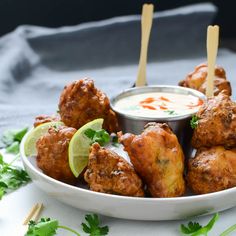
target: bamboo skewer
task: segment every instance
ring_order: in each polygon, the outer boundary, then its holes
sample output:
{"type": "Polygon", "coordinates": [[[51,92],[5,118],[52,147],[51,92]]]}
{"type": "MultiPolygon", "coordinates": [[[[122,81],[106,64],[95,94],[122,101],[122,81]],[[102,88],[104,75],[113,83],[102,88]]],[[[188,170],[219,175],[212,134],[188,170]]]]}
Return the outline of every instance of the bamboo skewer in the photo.
{"type": "Polygon", "coordinates": [[[24,220],[21,226],[16,229],[16,233],[13,235],[23,236],[25,235],[28,229],[28,224],[30,221],[31,220],[36,221],[38,220],[42,210],[43,210],[43,205],[42,203],[38,203],[34,205],[24,220]]]}
{"type": "Polygon", "coordinates": [[[214,86],[215,68],[216,60],[218,48],[219,40],[219,26],[215,25],[216,26],[208,26],[207,33],[207,54],[208,72],[207,78],[206,95],[208,97],[212,97],[214,94],[214,86]]]}
{"type": "Polygon", "coordinates": [[[147,84],[146,75],[146,74],[147,54],[148,50],[149,39],[152,25],[153,13],[154,8],[153,4],[144,4],[142,9],[141,28],[142,33],[141,34],[141,49],[139,63],[137,78],[135,84],[135,86],[144,86],[147,84]]]}
{"type": "Polygon", "coordinates": [[[23,222],[23,225],[27,225],[28,224],[30,220],[37,221],[43,208],[43,204],[41,202],[40,204],[38,203],[34,205],[28,214],[23,222]]]}

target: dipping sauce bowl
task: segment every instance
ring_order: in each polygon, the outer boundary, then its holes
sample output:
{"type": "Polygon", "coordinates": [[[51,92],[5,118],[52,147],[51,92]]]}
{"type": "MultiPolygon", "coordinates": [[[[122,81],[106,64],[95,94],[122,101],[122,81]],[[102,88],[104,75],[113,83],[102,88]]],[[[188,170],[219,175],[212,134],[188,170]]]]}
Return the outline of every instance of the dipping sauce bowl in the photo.
{"type": "Polygon", "coordinates": [[[192,133],[193,131],[190,125],[191,117],[195,114],[206,99],[205,95],[198,91],[192,89],[176,86],[152,86],[138,87],[127,89],[111,99],[111,107],[117,116],[119,125],[123,133],[128,133],[140,134],[143,130],[145,125],[150,122],[167,123],[172,129],[177,136],[186,156],[190,155],[192,151],[191,144],[192,133]]]}

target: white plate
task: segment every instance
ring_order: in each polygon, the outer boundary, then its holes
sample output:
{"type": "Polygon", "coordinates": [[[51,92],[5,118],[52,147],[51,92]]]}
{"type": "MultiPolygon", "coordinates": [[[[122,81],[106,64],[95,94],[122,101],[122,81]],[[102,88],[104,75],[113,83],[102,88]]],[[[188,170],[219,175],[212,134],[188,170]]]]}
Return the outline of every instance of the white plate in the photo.
{"type": "Polygon", "coordinates": [[[20,149],[22,160],[25,168],[35,184],[46,193],[56,199],[74,207],[88,211],[118,218],[138,220],[173,220],[189,218],[193,216],[213,213],[234,207],[236,204],[236,187],[222,191],[208,194],[200,195],[171,198],[148,198],[128,197],[94,192],[83,188],[72,186],[56,180],[42,173],[40,169],[36,165],[34,157],[26,158],[24,151],[24,145],[27,135],[27,133],[22,141],[20,149]]]}

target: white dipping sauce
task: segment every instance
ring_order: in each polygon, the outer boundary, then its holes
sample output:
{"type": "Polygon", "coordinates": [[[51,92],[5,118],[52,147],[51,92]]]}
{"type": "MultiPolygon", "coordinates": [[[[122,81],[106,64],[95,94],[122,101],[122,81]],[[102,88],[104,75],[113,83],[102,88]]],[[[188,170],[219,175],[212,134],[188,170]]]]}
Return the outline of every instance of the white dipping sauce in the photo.
{"type": "Polygon", "coordinates": [[[145,93],[134,95],[129,96],[122,98],[115,103],[114,106],[116,110],[131,116],[148,117],[154,118],[158,117],[170,117],[189,114],[197,112],[199,108],[203,103],[203,100],[195,96],[191,95],[179,94],[175,93],[155,92],[150,93],[145,93]]]}

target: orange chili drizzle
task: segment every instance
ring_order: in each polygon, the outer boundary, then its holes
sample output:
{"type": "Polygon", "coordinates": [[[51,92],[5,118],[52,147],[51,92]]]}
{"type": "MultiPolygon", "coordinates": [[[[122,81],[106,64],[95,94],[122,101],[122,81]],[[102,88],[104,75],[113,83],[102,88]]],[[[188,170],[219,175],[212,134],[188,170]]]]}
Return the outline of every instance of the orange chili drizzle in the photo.
{"type": "Polygon", "coordinates": [[[190,104],[192,105],[188,105],[186,106],[190,108],[190,109],[195,107],[200,106],[203,104],[203,100],[199,99],[198,98],[198,103],[194,105],[190,104]]]}
{"type": "MultiPolygon", "coordinates": [[[[161,99],[161,101],[172,102],[167,98],[162,96],[158,98],[156,98],[150,97],[146,98],[139,103],[142,107],[147,109],[154,110],[160,109],[163,110],[168,110],[168,108],[167,107],[162,105],[158,105],[154,106],[155,105],[150,105],[150,103],[152,103],[156,101],[160,101],[161,99]]],[[[186,106],[191,109],[195,107],[201,106],[203,104],[203,100],[199,99],[198,98],[198,102],[197,104],[193,104],[187,105],[186,106]]]]}

